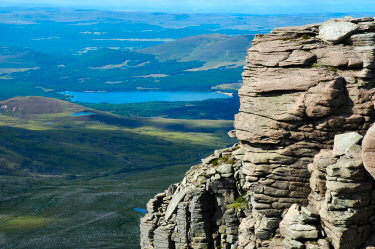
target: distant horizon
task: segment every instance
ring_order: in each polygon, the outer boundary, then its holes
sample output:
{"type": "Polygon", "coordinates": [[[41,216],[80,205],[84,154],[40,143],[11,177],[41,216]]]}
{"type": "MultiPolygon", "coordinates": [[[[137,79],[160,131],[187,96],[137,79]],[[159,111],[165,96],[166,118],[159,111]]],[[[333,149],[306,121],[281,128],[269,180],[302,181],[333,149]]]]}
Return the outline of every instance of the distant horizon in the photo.
{"type": "Polygon", "coordinates": [[[82,6],[57,6],[53,5],[49,6],[43,5],[22,5],[24,6],[16,5],[4,6],[0,4],[0,9],[14,8],[21,9],[60,9],[90,11],[98,11],[121,12],[149,13],[172,14],[216,14],[241,15],[268,16],[276,16],[283,15],[288,16],[311,15],[358,15],[367,14],[372,16],[370,17],[375,17],[375,10],[373,11],[342,12],[299,12],[301,13],[293,12],[288,13],[280,12],[271,13],[265,12],[261,12],[257,13],[241,11],[224,11],[216,10],[218,11],[202,10],[183,10],[177,11],[169,10],[148,10],[126,9],[116,9],[96,7],[82,6]]]}
{"type": "Polygon", "coordinates": [[[195,0],[183,0],[176,3],[171,0],[145,0],[142,6],[134,0],[128,0],[124,1],[118,0],[110,0],[105,2],[105,4],[98,0],[82,0],[77,4],[71,0],[66,1],[58,0],[25,0],[21,1],[15,0],[9,0],[0,4],[0,8],[62,8],[92,10],[113,11],[144,12],[181,13],[211,13],[234,14],[261,15],[276,15],[333,14],[371,14],[375,13],[375,6],[371,1],[367,0],[357,1],[353,5],[352,1],[345,0],[339,1],[332,0],[328,1],[317,0],[313,2],[302,2],[295,0],[291,0],[287,3],[276,0],[269,0],[268,4],[261,3],[251,0],[240,0],[228,6],[227,1],[221,0],[211,0],[203,3],[199,3],[195,0]]]}

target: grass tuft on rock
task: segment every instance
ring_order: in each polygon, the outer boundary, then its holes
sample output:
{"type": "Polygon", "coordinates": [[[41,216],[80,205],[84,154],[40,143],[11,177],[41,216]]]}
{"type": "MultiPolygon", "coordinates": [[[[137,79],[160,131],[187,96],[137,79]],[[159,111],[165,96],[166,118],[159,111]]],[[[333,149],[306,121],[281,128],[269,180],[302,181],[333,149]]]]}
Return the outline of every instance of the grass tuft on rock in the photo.
{"type": "Polygon", "coordinates": [[[245,197],[245,194],[243,194],[236,198],[236,200],[231,204],[227,205],[228,208],[232,208],[236,210],[236,211],[240,209],[244,209],[248,208],[248,203],[245,197]]]}

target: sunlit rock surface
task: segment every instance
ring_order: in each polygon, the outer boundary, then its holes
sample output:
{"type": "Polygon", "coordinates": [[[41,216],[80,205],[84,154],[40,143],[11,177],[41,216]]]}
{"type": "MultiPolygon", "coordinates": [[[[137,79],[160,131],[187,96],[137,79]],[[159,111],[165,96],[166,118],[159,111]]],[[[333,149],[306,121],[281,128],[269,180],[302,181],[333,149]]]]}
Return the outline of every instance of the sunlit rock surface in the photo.
{"type": "Polygon", "coordinates": [[[370,231],[374,231],[374,180],[368,172],[374,174],[374,148],[373,129],[364,137],[363,156],[361,146],[362,138],[375,120],[374,106],[375,82],[375,23],[373,18],[347,18],[318,24],[275,29],[269,34],[256,36],[248,53],[247,64],[244,68],[243,77],[244,84],[239,91],[241,106],[234,123],[235,130],[229,134],[238,138],[239,143],[230,148],[219,150],[188,171],[182,181],[157,196],[148,203],[148,213],[141,221],[141,248],[167,248],[243,248],[359,248],[367,243],[370,231]],[[336,145],[334,150],[335,135],[345,134],[336,138],[336,145]]]}

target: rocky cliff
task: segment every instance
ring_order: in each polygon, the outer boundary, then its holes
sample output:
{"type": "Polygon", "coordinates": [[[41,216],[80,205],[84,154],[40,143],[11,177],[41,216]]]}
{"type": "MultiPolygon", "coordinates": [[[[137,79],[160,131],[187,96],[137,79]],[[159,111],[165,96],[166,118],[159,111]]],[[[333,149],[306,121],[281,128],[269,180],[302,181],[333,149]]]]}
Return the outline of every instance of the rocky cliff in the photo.
{"type": "Polygon", "coordinates": [[[374,106],[375,98],[375,22],[373,18],[348,18],[331,20],[321,24],[274,29],[270,34],[256,36],[249,51],[243,74],[244,85],[239,91],[241,106],[234,123],[235,130],[229,133],[240,141],[232,147],[217,151],[187,172],[182,182],[171,186],[163,193],[158,194],[147,205],[148,214],[141,219],[141,245],[143,249],[228,248],[359,248],[371,244],[371,232],[375,231],[375,194],[374,190],[375,154],[374,128],[369,129],[375,118],[374,106]],[[363,139],[368,129],[369,134],[363,139]]]}

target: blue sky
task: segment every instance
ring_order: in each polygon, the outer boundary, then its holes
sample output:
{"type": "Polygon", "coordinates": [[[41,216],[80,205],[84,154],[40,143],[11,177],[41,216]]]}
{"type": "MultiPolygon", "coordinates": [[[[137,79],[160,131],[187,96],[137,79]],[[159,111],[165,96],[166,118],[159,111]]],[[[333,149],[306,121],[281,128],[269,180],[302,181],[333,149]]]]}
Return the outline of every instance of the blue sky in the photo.
{"type": "Polygon", "coordinates": [[[312,13],[343,12],[375,12],[375,0],[285,0],[236,0],[232,1],[228,0],[6,0],[2,1],[1,5],[37,5],[54,6],[75,7],[96,8],[118,10],[134,10],[157,11],[162,11],[189,12],[193,11],[202,12],[234,12],[257,13],[312,13]]]}

